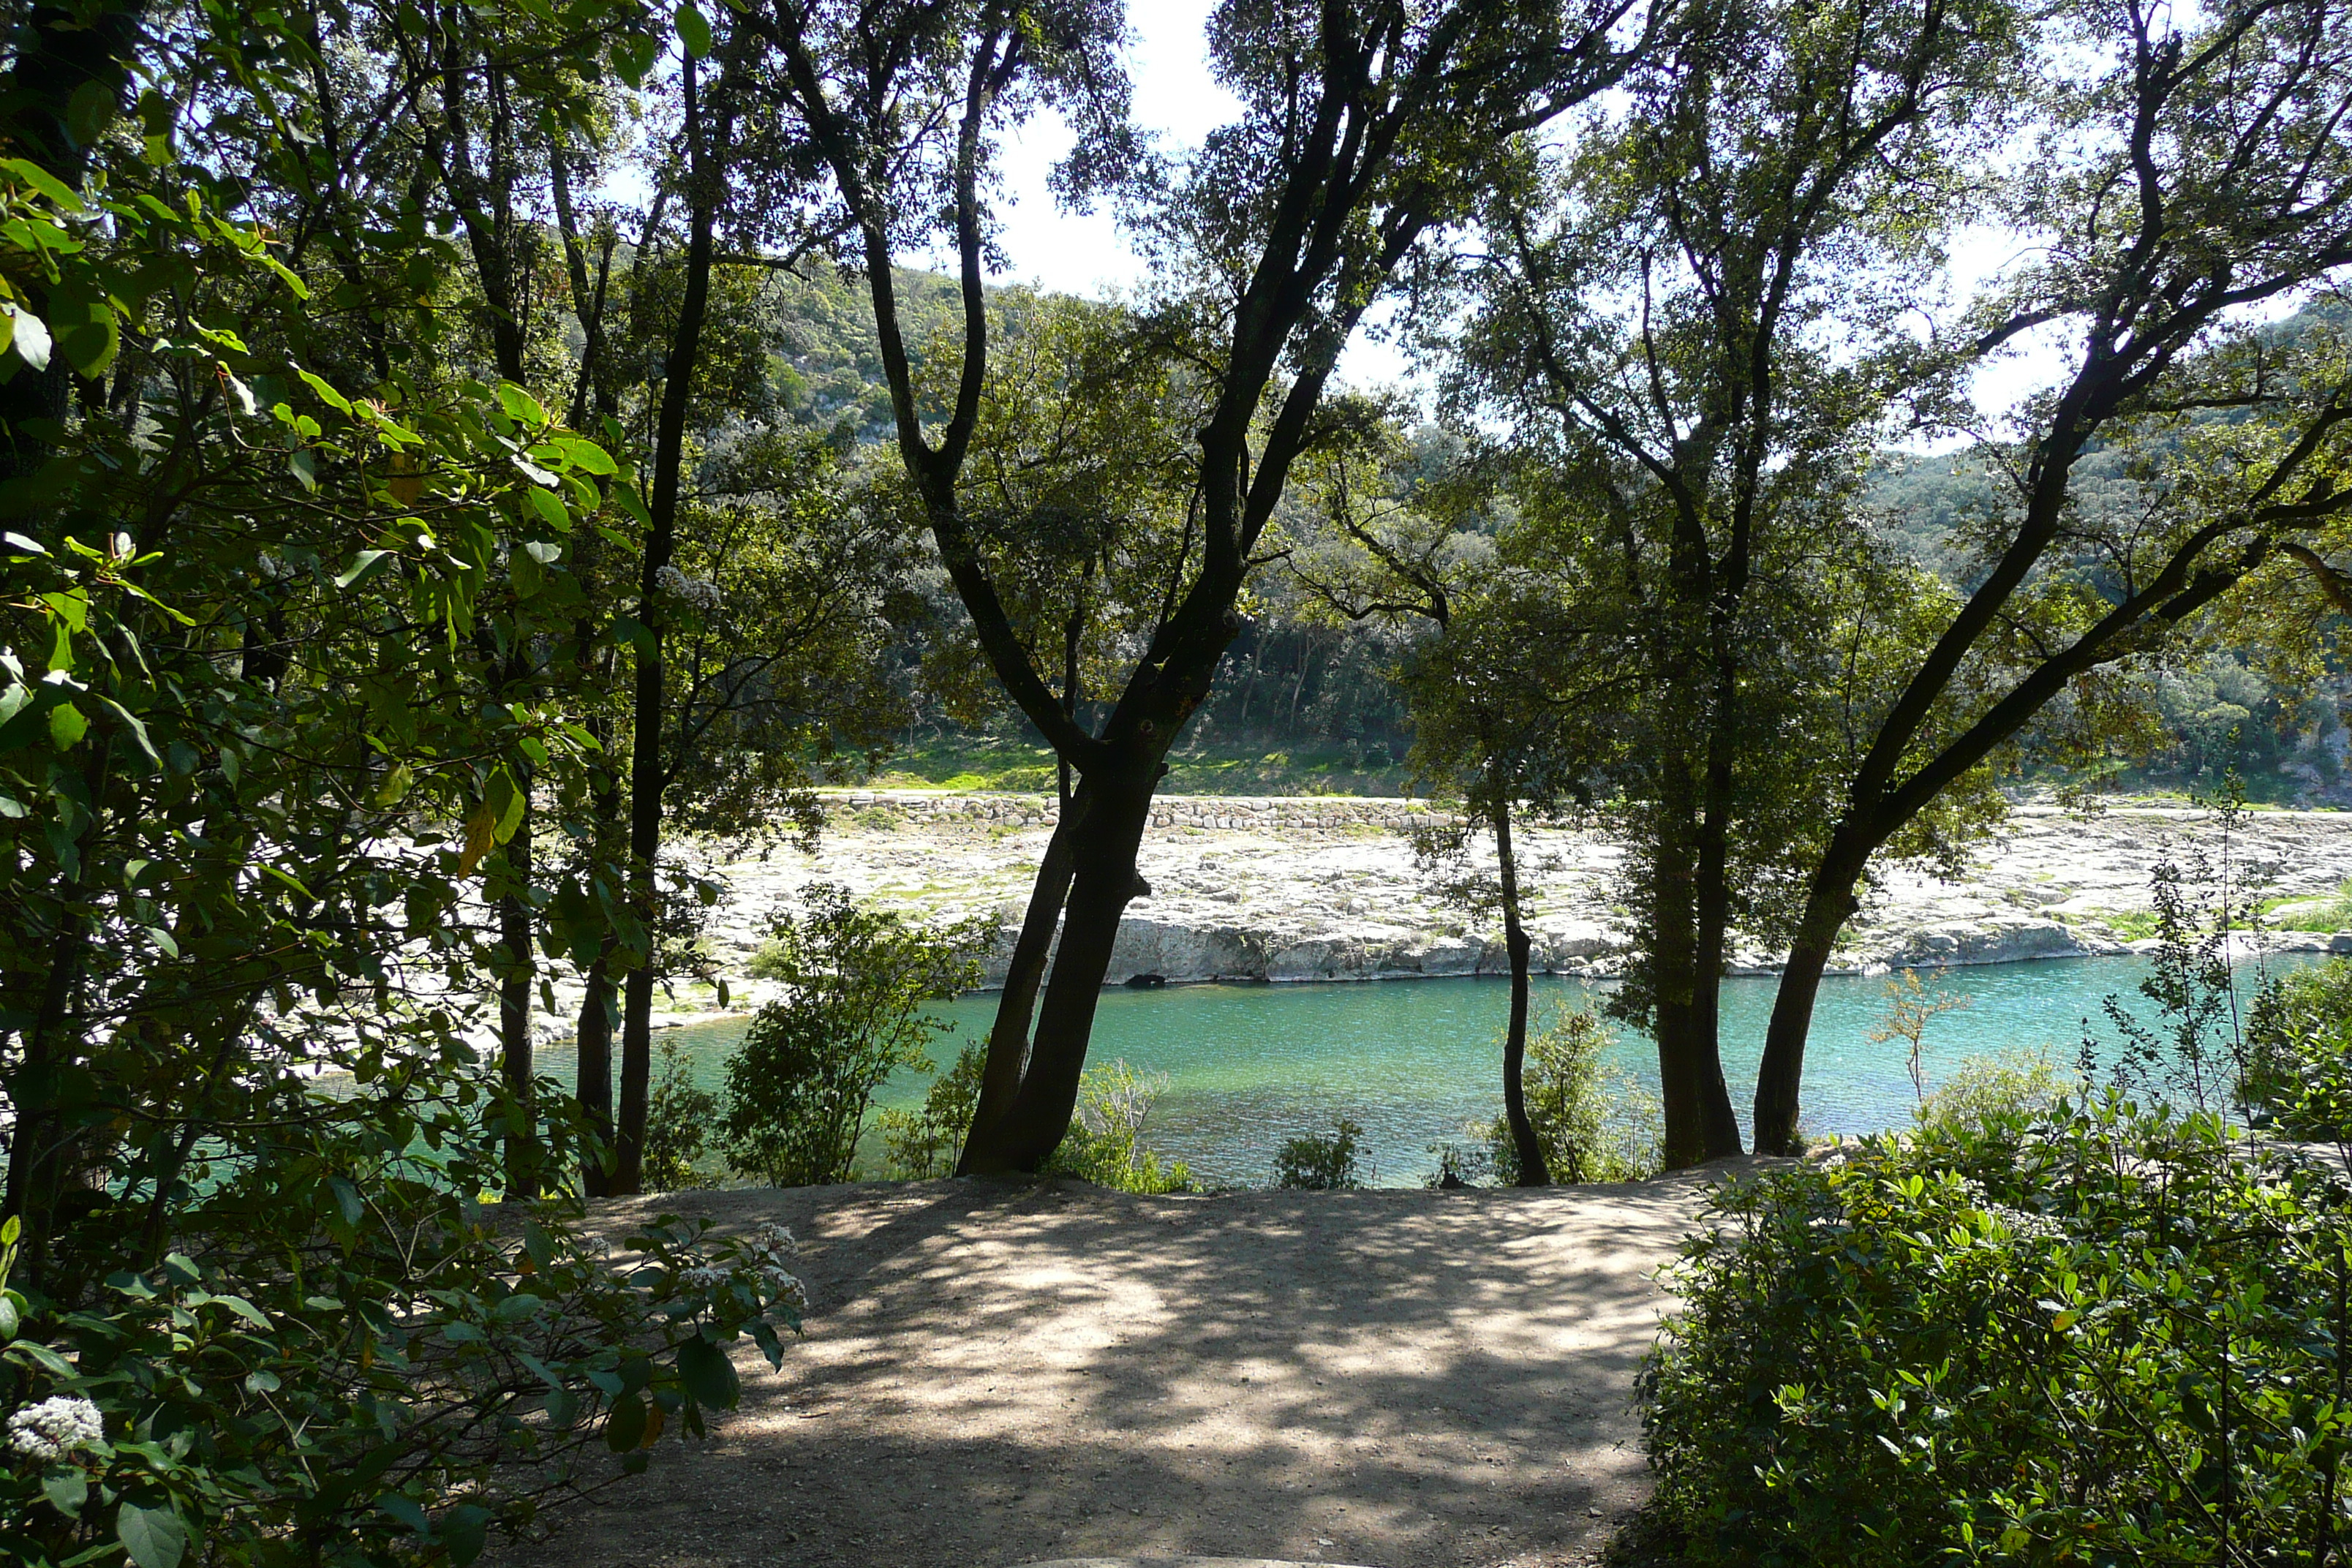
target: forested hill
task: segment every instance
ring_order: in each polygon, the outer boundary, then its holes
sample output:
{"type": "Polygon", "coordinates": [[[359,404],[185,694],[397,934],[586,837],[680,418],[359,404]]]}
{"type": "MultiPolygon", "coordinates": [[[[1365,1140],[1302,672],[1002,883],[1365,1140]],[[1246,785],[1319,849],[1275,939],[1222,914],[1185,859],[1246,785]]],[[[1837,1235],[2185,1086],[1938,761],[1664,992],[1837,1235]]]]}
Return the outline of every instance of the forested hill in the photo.
{"type": "MultiPolygon", "coordinates": [[[[1411,731],[1389,675],[1404,644],[1395,630],[1309,615],[1277,574],[1264,582],[1260,607],[1235,642],[1218,686],[1175,762],[1178,785],[1248,791],[1321,784],[1387,793],[1406,784],[1411,731]]],[[[2150,677],[2162,739],[2142,755],[2115,760],[2118,784],[2206,788],[2234,765],[2259,799],[2344,791],[2338,691],[2305,696],[2279,689],[2241,651],[2220,649],[2150,677]]],[[[778,276],[765,295],[779,398],[795,422],[873,444],[895,438],[870,300],[860,283],[824,268],[778,276]]],[[[2000,503],[1997,481],[1971,457],[1885,449],[1876,458],[1862,501],[1912,559],[1963,590],[1981,568],[1959,544],[1960,529],[2000,503]]],[[[991,734],[973,734],[942,719],[915,726],[895,764],[930,777],[1038,782],[1047,759],[1008,706],[991,734]]],[[[955,280],[936,273],[903,268],[895,274],[911,351],[919,357],[932,335],[959,319],[955,280]]],[[[2078,495],[2091,508],[2129,505],[2130,486],[2118,454],[2096,449],[2084,459],[2078,495]]],[[[2301,314],[2268,330],[2282,339],[2304,329],[2301,314]]]]}

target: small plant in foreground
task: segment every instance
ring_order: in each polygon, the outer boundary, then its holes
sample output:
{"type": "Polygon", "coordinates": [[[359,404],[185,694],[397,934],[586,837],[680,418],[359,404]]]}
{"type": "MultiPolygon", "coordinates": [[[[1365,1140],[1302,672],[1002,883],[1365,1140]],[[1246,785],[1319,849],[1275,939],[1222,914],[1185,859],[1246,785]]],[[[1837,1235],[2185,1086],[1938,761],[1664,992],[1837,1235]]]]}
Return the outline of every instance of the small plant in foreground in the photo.
{"type": "Polygon", "coordinates": [[[2045,1113],[2072,1085],[2043,1050],[2020,1051],[1965,1058],[1937,1089],[1925,1096],[1915,1110],[1915,1119],[1923,1125],[1957,1130],[1982,1131],[2006,1121],[2029,1119],[2045,1113]]]}
{"type": "Polygon", "coordinates": [[[929,1086],[922,1107],[913,1112],[887,1108],[877,1114],[887,1152],[888,1175],[916,1181],[953,1174],[978,1102],[986,1057],[984,1046],[968,1043],[961,1049],[953,1065],[929,1086]]]}
{"type": "MultiPolygon", "coordinates": [[[[1528,1041],[1522,1080],[1528,1118],[1544,1152],[1549,1178],[1555,1184],[1632,1181],[1655,1174],[1663,1163],[1663,1127],[1658,1102],[1627,1074],[1604,1059],[1614,1037],[1591,1010],[1560,1008],[1528,1041]]],[[[1519,1174],[1517,1147],[1507,1121],[1498,1115],[1486,1132],[1488,1163],[1498,1184],[1516,1184],[1519,1174]]]]}
{"type": "Polygon", "coordinates": [[[809,889],[807,914],[771,918],[772,940],[755,971],[785,983],[786,994],[760,1010],[725,1070],[724,1144],[732,1163],[779,1186],[848,1181],[875,1093],[896,1068],[930,1069],[927,1041],[950,1026],[923,1014],[923,1004],[976,984],[978,932],[969,927],[933,931],[856,902],[845,889],[821,884],[809,889]]]}
{"type": "Polygon", "coordinates": [[[1922,984],[1916,969],[1906,968],[1885,984],[1890,1005],[1884,1020],[1865,1033],[1865,1038],[1875,1045],[1901,1041],[1906,1049],[1906,1070],[1915,1088],[1915,1106],[1923,1107],[1927,1100],[1924,1037],[1929,1021],[1943,1013],[1966,1007],[1968,998],[1922,984]]]}
{"type": "Polygon", "coordinates": [[[2294,1138],[2344,1140],[2352,1136],[2352,962],[2337,959],[2274,978],[2257,994],[2247,1025],[2248,1059],[2240,1100],[2251,1112],[2294,1138]]]}
{"type": "Polygon", "coordinates": [[[2336,1560],[2326,1544],[2340,1528],[2352,1409],[2328,1394],[2346,1376],[2343,1306],[2352,1277],[2352,1215],[2335,1174],[2295,1160],[2250,1161],[2216,1116],[2142,1109],[2113,1090],[2090,1107],[2060,1102],[2044,1117],[1875,1138],[1817,1163],[1727,1185],[1685,1252],[1675,1284],[1684,1300],[1642,1380],[1659,1507],[1694,1564],[1815,1563],[1894,1568],[1924,1563],[2311,1563],[2336,1560]]]}
{"type": "Polygon", "coordinates": [[[699,1087],[677,1038],[665,1040],[661,1048],[663,1069],[648,1102],[642,1175],[647,1192],[668,1192],[714,1184],[714,1180],[697,1168],[709,1147],[720,1103],[718,1096],[699,1087]]]}
{"type": "Polygon", "coordinates": [[[1076,1178],[1119,1190],[1145,1194],[1193,1191],[1192,1173],[1181,1160],[1163,1165],[1158,1153],[1141,1145],[1140,1135],[1152,1104],[1168,1082],[1166,1074],[1142,1075],[1122,1059],[1088,1067],[1081,1079],[1077,1103],[1069,1130],[1044,1167],[1043,1174],[1076,1178]]]}
{"type": "Polygon", "coordinates": [[[1339,1115],[1328,1134],[1307,1133],[1285,1141],[1274,1163],[1276,1187],[1328,1191],[1363,1186],[1365,1174],[1360,1170],[1359,1145],[1363,1128],[1346,1115],[1339,1115]]]}

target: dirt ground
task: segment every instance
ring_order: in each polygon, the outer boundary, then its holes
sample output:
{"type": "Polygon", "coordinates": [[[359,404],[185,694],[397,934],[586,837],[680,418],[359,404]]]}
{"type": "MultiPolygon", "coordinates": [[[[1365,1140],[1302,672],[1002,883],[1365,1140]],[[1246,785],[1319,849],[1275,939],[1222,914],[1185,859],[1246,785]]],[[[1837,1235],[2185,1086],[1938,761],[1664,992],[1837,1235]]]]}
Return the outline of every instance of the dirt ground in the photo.
{"type": "Polygon", "coordinates": [[[1113,1552],[1272,1557],[1402,1568],[1547,1568],[1586,1562],[1646,1493],[1631,1384],[1666,1298],[1651,1277],[1689,1226],[1706,1176],[1639,1184],[1539,1191],[1243,1192],[1203,1197],[1138,1197],[1076,1184],[940,1182],[679,1194],[601,1209],[617,1237],[636,1213],[706,1214],[726,1232],[780,1218],[800,1234],[814,1310],[779,1374],[744,1349],[745,1403],[702,1443],[663,1446],[647,1475],[622,1482],[544,1543],[499,1554],[508,1568],[732,1568],[795,1563],[979,1568],[1113,1552]]]}

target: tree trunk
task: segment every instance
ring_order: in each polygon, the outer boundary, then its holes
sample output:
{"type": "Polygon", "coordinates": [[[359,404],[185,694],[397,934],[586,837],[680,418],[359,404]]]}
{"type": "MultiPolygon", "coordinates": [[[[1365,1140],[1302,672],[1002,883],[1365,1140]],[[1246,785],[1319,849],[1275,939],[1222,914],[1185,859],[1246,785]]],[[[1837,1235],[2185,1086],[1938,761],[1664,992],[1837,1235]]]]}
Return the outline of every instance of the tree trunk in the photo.
{"type": "Polygon", "coordinates": [[[1543,1149],[1527,1112],[1524,1086],[1524,1066],[1530,1002],[1530,941],[1523,926],[1507,795],[1498,789],[1491,804],[1496,840],[1501,901],[1510,974],[1509,1018],[1504,1049],[1503,1072],[1506,1115],[1517,1161],[1517,1186],[1533,1187],[1549,1185],[1550,1174],[1543,1149]]]}
{"type": "Polygon", "coordinates": [[[994,1125],[977,1130],[966,1151],[962,1167],[974,1173],[1036,1170],[1050,1156],[1068,1129],[1096,1012],[1124,908],[1147,889],[1135,869],[1159,772],[1157,755],[1139,765],[1098,769],[1083,779],[1074,801],[1068,840],[1073,868],[1066,910],[1026,1069],[1013,1102],[994,1125]]]}
{"type": "MultiPolygon", "coordinates": [[[[510,891],[498,900],[501,955],[499,988],[502,1078],[522,1120],[520,1128],[509,1130],[504,1147],[509,1196],[536,1197],[542,1183],[533,1091],[535,1065],[531,1017],[533,919],[530,903],[518,892],[510,891]]],[[[521,821],[504,848],[509,883],[528,884],[532,864],[532,815],[527,804],[521,821]]],[[[526,772],[516,785],[527,793],[530,784],[526,772]]]]}
{"type": "Polygon", "coordinates": [[[1792,1154],[1801,1152],[1797,1131],[1803,1057],[1819,985],[1840,933],[1858,906],[1854,892],[1872,850],[1864,835],[1842,823],[1811,883],[1805,910],[1777,990],[1759,1068],[1754,1105],[1754,1143],[1759,1153],[1792,1154]]]}
{"type": "MultiPolygon", "coordinates": [[[[687,416],[708,306],[718,189],[699,110],[696,62],[689,58],[682,68],[682,96],[689,163],[689,232],[679,310],[665,369],[647,509],[650,521],[642,565],[639,621],[646,629],[636,647],[636,679],[632,720],[629,827],[633,892],[653,944],[659,942],[655,868],[659,853],[667,772],[661,745],[665,688],[660,576],[674,554],[687,416]]],[[[650,1016],[656,951],[649,950],[643,964],[630,972],[625,987],[614,1194],[634,1194],[641,1188],[650,1073],[650,1016]]]]}
{"type": "Polygon", "coordinates": [[[1742,1153],[1739,1129],[1723,1080],[1720,1064],[1721,991],[1729,946],[1729,842],[1732,810],[1733,743],[1730,715],[1738,700],[1736,674],[1727,657],[1722,663],[1711,733],[1693,900],[1695,923],[1690,1023],[1695,1043],[1703,1042],[1704,1060],[1699,1064],[1705,1157],[1711,1160],[1742,1153]]]}
{"type": "Polygon", "coordinates": [[[583,1190],[589,1196],[606,1196],[612,1181],[607,1167],[614,1125],[612,1055],[614,996],[609,964],[612,943],[607,940],[588,969],[575,1034],[577,1047],[576,1097],[587,1124],[605,1146],[601,1154],[592,1151],[582,1170],[583,1190]]]}
{"type": "Polygon", "coordinates": [[[1064,805],[1034,879],[1032,895],[1009,966],[989,1040],[980,1094],[957,1173],[971,1173],[971,1159],[983,1131],[1001,1118],[1017,1097],[1029,1057],[1031,1026],[1048,957],[1069,893],[1075,862],[1071,848],[1077,809],[1075,797],[1064,805]]]}
{"type": "Polygon", "coordinates": [[[649,963],[630,970],[625,978],[622,1057],[619,1100],[613,1141],[614,1166],[607,1195],[633,1195],[641,1191],[650,1082],[650,1016],[655,978],[649,963]]]}
{"type": "Polygon", "coordinates": [[[1654,1026],[1659,1058],[1664,1127],[1664,1165],[1671,1171],[1739,1152],[1737,1127],[1721,1071],[1713,995],[1719,986],[1720,957],[1701,952],[1696,853],[1683,801],[1663,803],[1663,822],[1654,863],[1655,929],[1653,944],[1654,1026]]]}

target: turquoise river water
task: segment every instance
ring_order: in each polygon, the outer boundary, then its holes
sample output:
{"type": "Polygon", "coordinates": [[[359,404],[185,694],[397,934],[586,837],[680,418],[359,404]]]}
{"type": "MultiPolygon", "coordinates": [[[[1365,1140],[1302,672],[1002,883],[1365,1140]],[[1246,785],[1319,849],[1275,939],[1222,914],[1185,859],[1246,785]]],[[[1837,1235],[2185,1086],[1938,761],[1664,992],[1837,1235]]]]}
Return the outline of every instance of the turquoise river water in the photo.
{"type": "MultiPolygon", "coordinates": [[[[1508,1005],[1503,979],[1452,978],[1375,983],[1181,985],[1157,991],[1104,993],[1089,1059],[1124,1059],[1143,1073],[1167,1075],[1146,1127],[1146,1142],[1214,1184],[1265,1184],[1279,1143],[1347,1114],[1364,1127],[1364,1153],[1380,1185],[1416,1184],[1433,1167],[1430,1144],[1462,1138],[1465,1123],[1490,1119],[1500,1110],[1499,1039],[1508,1005]]],[[[2111,994],[2142,1018],[2155,1011],[2138,993],[2144,960],[2113,958],[2030,962],[1931,972],[1930,985],[1966,1003],[1929,1022],[1925,1054],[1930,1088],[1967,1057],[2039,1048],[2071,1066],[2086,1032],[2111,1052],[2117,1033],[2103,1005],[2111,994]]],[[[1885,977],[1832,976],[1824,980],[1806,1062],[1803,1124],[1813,1133],[1872,1131],[1907,1122],[1915,1094],[1899,1047],[1867,1040],[1889,1005],[1885,977]]],[[[1741,977],[1726,982],[1722,1031],[1727,1084],[1744,1126],[1776,980],[1741,977]]],[[[737,1018],[665,1033],[686,1049],[698,1079],[712,1088],[745,1023],[737,1018]]],[[[997,998],[979,994],[939,1006],[956,1034],[940,1036],[935,1056],[951,1061],[958,1039],[984,1037],[997,998]]],[[[1538,1021],[1550,1006],[1601,1000],[1607,985],[1545,975],[1534,982],[1538,1021]]],[[[1620,1030],[1615,1059],[1639,1080],[1655,1086],[1654,1047],[1633,1030],[1620,1030]]],[[[883,1105],[918,1104],[929,1075],[902,1072],[882,1092],[883,1105]]],[[[546,1052],[542,1070],[571,1079],[569,1047],[546,1052]]]]}

